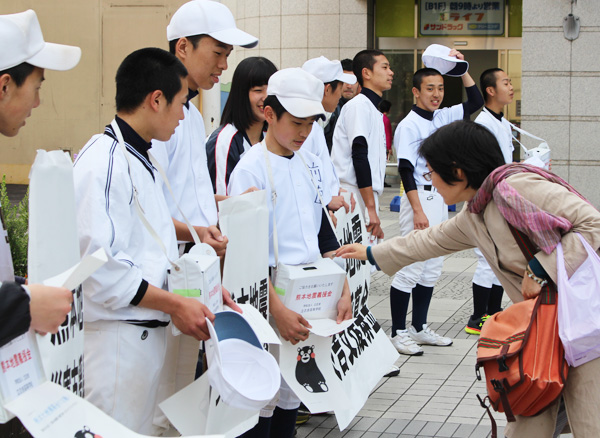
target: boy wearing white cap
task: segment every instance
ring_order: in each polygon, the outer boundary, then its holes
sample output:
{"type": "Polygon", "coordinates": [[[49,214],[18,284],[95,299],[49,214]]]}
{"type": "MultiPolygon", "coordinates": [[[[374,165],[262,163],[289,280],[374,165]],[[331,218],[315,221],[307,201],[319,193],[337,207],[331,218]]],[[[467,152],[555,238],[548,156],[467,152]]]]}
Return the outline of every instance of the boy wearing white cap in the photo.
{"type": "MultiPolygon", "coordinates": [[[[408,115],[402,120],[396,129],[393,141],[399,162],[399,171],[405,191],[401,204],[399,216],[400,230],[403,235],[435,225],[447,219],[448,212],[442,198],[431,184],[431,177],[424,160],[418,153],[421,142],[437,129],[456,120],[468,119],[470,115],[481,107],[483,100],[472,78],[467,72],[468,64],[460,52],[440,45],[442,54],[435,52],[431,62],[426,56],[432,51],[428,49],[423,55],[426,65],[431,64],[444,69],[443,73],[454,76],[461,76],[468,98],[466,102],[446,108],[440,109],[444,95],[444,80],[440,72],[432,68],[421,69],[414,73],[412,93],[417,101],[408,115]]],[[[427,326],[427,315],[435,284],[441,274],[443,258],[440,257],[408,266],[397,272],[392,283],[390,293],[390,303],[392,318],[391,340],[400,354],[415,355],[423,354],[422,344],[438,346],[447,346],[453,344],[450,338],[440,336],[427,326]],[[406,317],[411,294],[413,301],[412,326],[406,329],[406,317]]]]}
{"type": "Polygon", "coordinates": [[[105,129],[104,133],[93,136],[80,152],[74,165],[74,176],[79,240],[82,254],[92,253],[101,247],[108,254],[108,262],[84,283],[85,358],[86,399],[135,432],[143,434],[154,434],[159,431],[151,424],[158,402],[159,377],[165,360],[167,325],[171,322],[185,334],[204,340],[209,337],[205,319],[214,317],[201,302],[166,291],[167,270],[178,256],[175,228],[164,197],[162,179],[149,160],[153,139],[168,141],[184,115],[183,107],[187,101],[187,70],[175,56],[159,48],[147,48],[134,51],[121,63],[116,76],[116,118],[105,129]],[[143,223],[142,215],[154,231],[143,223]]]}
{"type": "MultiPolygon", "coordinates": [[[[329,188],[320,177],[323,166],[318,157],[307,151],[300,151],[317,118],[323,116],[325,111],[321,103],[324,91],[324,83],[300,68],[280,70],[270,77],[264,107],[264,115],[269,126],[264,140],[250,149],[240,161],[231,174],[228,192],[232,195],[239,195],[252,186],[266,190],[275,196],[267,202],[270,213],[270,236],[276,226],[279,261],[284,264],[295,265],[313,262],[321,256],[331,257],[339,245],[321,204],[320,198],[329,199],[329,188]]],[[[243,436],[252,437],[266,437],[273,436],[288,438],[293,436],[296,416],[300,401],[283,381],[279,399],[274,414],[263,411],[258,425],[243,436]]],[[[282,338],[294,344],[307,339],[309,324],[302,316],[285,307],[270,282],[269,293],[269,309],[282,338]]],[[[351,318],[350,292],[346,280],[341,298],[338,303],[337,322],[351,318]]],[[[269,260],[270,266],[275,267],[275,244],[271,238],[269,260]]]]}
{"type": "MultiPolygon", "coordinates": [[[[192,0],[182,5],[174,14],[167,28],[167,37],[171,52],[184,64],[189,74],[187,79],[188,97],[184,110],[185,116],[169,141],[155,143],[155,156],[165,170],[170,181],[177,202],[190,222],[194,225],[202,241],[212,246],[220,257],[224,255],[227,241],[216,226],[218,221],[216,201],[208,169],[205,144],[206,136],[203,118],[200,111],[189,101],[197,95],[199,89],[208,90],[219,82],[219,76],[228,67],[227,58],[235,45],[250,48],[257,45],[258,39],[237,28],[232,14],[226,6],[218,2],[207,0],[192,0]]],[[[165,186],[165,197],[175,224],[179,241],[192,242],[192,238],[171,195],[165,186]]]]}
{"type": "Polygon", "coordinates": [[[378,197],[383,193],[386,161],[385,144],[385,131],[382,115],[378,108],[383,92],[392,88],[393,72],[387,59],[383,53],[377,50],[363,50],[357,54],[353,60],[354,74],[362,88],[360,93],[346,104],[342,109],[334,131],[331,157],[340,180],[341,187],[349,191],[355,195],[361,208],[367,224],[367,231],[370,235],[369,239],[373,241],[384,236],[378,215],[378,197]]]}
{"type": "MultiPolygon", "coordinates": [[[[341,62],[337,60],[331,61],[322,56],[308,60],[303,64],[302,69],[308,72],[324,83],[324,91],[322,104],[326,112],[332,113],[336,109],[342,94],[343,83],[356,84],[356,76],[344,73],[342,67],[341,62]]],[[[322,163],[324,168],[324,178],[330,189],[330,193],[332,198],[330,202],[326,200],[329,210],[336,211],[343,206],[348,211],[349,207],[340,194],[340,182],[330,157],[323,129],[316,120],[310,133],[302,147],[302,151],[308,151],[318,156],[322,163]]]]}
{"type": "MultiPolygon", "coordinates": [[[[36,14],[32,9],[21,13],[0,16],[0,133],[8,137],[16,136],[33,109],[40,105],[39,90],[44,79],[44,69],[67,71],[76,66],[81,56],[81,50],[76,47],[45,42],[36,14]]],[[[69,289],[49,287],[38,284],[31,284],[25,287],[15,283],[10,250],[3,227],[3,236],[0,240],[0,280],[2,284],[0,291],[0,347],[27,331],[30,327],[41,333],[51,332],[56,333],[70,311],[73,298],[69,289]]]]}

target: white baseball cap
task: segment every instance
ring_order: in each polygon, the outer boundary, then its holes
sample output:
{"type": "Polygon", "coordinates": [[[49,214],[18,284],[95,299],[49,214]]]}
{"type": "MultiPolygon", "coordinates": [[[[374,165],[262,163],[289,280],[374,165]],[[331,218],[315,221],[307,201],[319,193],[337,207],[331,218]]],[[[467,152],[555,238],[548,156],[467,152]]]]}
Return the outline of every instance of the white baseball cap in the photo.
{"type": "Polygon", "coordinates": [[[449,56],[451,49],[445,46],[437,44],[432,44],[427,47],[422,56],[423,63],[426,67],[435,69],[443,75],[456,77],[463,76],[468,71],[469,65],[467,61],[459,59],[453,56],[449,56]]]}
{"type": "Polygon", "coordinates": [[[0,71],[14,67],[25,62],[37,67],[63,71],[71,69],[79,62],[82,50],[78,47],[44,42],[40,25],[35,12],[31,9],[24,12],[7,15],[0,15],[0,71]]]}
{"type": "Polygon", "coordinates": [[[271,401],[279,389],[281,382],[280,369],[274,357],[264,349],[251,326],[241,314],[233,311],[224,311],[215,314],[214,322],[207,321],[210,334],[210,338],[206,343],[208,366],[208,376],[211,386],[216,389],[224,402],[232,407],[249,410],[260,410],[271,401]]]}
{"type": "Polygon", "coordinates": [[[185,37],[204,34],[208,35],[221,42],[226,44],[235,45],[247,48],[255,47],[258,43],[257,38],[237,28],[231,11],[224,5],[216,1],[204,0],[193,0],[184,4],[176,11],[167,27],[167,39],[170,41],[185,37]]]}
{"type": "Polygon", "coordinates": [[[331,61],[323,56],[311,59],[307,61],[303,64],[302,69],[310,73],[325,83],[328,83],[336,80],[350,84],[355,84],[357,80],[356,76],[352,74],[348,74],[343,72],[342,66],[340,60],[335,60],[331,61]]]}
{"type": "Polygon", "coordinates": [[[311,74],[301,68],[288,68],[277,71],[269,78],[267,90],[267,94],[276,96],[284,108],[292,115],[299,118],[318,116],[325,119],[325,111],[322,105],[322,101],[324,92],[324,83],[311,74]]]}

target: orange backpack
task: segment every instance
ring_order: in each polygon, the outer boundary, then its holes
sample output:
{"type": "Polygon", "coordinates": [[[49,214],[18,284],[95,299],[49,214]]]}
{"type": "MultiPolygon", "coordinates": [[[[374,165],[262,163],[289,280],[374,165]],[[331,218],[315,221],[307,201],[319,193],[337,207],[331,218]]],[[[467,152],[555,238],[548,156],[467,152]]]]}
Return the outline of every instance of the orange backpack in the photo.
{"type": "MultiPolygon", "coordinates": [[[[477,363],[476,368],[477,378],[481,380],[480,368],[484,368],[488,397],[491,405],[496,411],[505,413],[508,421],[515,421],[515,415],[532,416],[538,414],[561,395],[568,372],[568,365],[564,357],[564,351],[558,332],[557,294],[555,285],[550,281],[536,299],[532,299],[511,305],[507,309],[492,316],[483,325],[477,347],[477,363]]],[[[510,226],[521,249],[528,260],[532,259],[534,252],[533,247],[528,238],[510,226]]],[[[495,422],[488,409],[488,413],[492,421],[492,437],[496,437],[495,422]]],[[[478,397],[482,406],[487,409],[484,398],[478,397]]]]}

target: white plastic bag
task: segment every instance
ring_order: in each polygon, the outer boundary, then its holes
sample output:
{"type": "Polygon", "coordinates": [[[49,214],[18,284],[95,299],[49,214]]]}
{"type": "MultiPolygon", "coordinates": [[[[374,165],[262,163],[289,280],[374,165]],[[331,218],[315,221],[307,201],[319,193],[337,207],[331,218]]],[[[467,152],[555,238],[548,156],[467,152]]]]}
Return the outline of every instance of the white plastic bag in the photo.
{"type": "Polygon", "coordinates": [[[570,366],[578,366],[600,357],[600,309],[600,258],[583,237],[577,233],[589,256],[569,279],[564,264],[563,252],[561,243],[557,246],[557,276],[558,298],[558,318],[559,334],[565,350],[565,357],[570,366]]]}

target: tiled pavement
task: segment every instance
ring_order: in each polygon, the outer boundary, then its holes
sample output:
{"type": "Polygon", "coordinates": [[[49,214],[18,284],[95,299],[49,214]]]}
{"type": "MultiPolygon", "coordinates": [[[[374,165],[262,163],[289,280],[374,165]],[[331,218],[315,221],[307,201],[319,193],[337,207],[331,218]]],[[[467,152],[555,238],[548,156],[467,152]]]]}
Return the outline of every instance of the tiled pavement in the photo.
{"type": "MultiPolygon", "coordinates": [[[[477,400],[476,394],[485,394],[485,385],[475,378],[476,336],[465,334],[464,327],[472,309],[472,294],[471,281],[477,262],[474,252],[470,250],[445,257],[443,273],[435,288],[429,314],[429,325],[439,334],[453,338],[453,346],[439,347],[424,346],[425,353],[421,356],[409,356],[401,355],[396,364],[401,370],[399,376],[381,380],[359,414],[344,431],[339,431],[334,415],[312,416],[309,421],[297,429],[297,438],[357,438],[460,437],[480,438],[491,436],[491,427],[489,418],[477,400]]],[[[389,305],[389,287],[392,279],[380,272],[372,276],[369,303],[370,309],[388,334],[391,325],[389,305]]],[[[397,184],[386,189],[381,201],[380,215],[386,239],[398,234],[398,213],[389,212],[390,201],[399,191],[397,184]]],[[[499,427],[498,436],[502,437],[506,420],[503,414],[493,413],[499,427]]],[[[412,320],[409,312],[407,324],[412,320]]]]}

